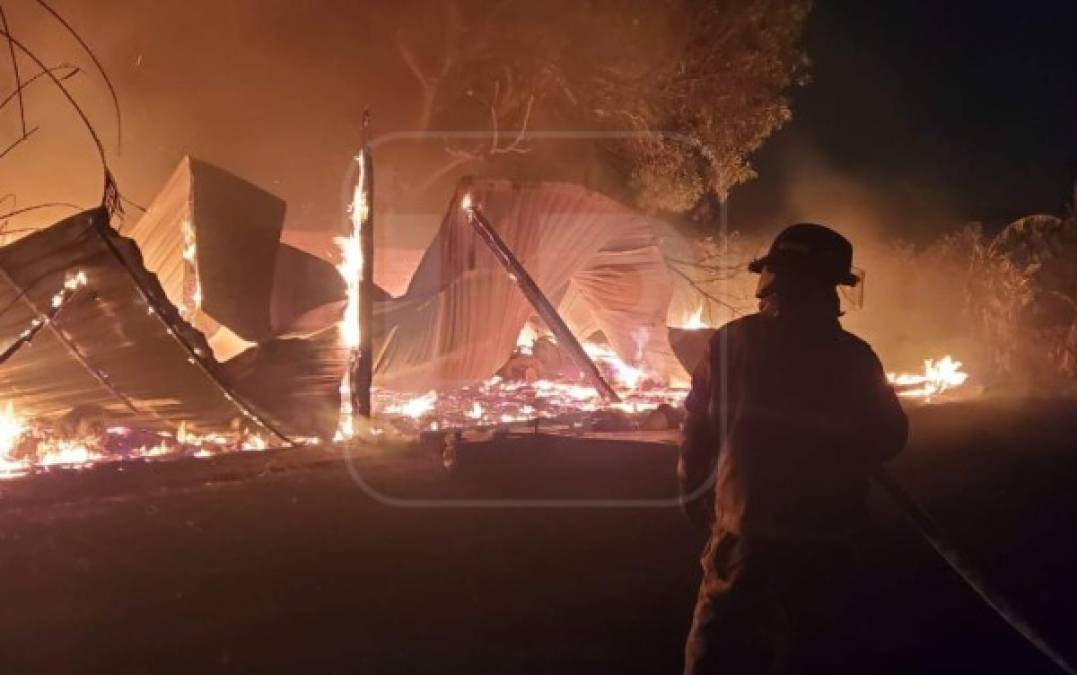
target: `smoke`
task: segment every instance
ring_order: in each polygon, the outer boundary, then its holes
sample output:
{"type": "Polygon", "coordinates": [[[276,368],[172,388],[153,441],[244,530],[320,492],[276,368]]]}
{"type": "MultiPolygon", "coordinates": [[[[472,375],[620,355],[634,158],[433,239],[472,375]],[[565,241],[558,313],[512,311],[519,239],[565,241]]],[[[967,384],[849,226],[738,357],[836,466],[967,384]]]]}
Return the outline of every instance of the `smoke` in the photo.
{"type": "MultiPolygon", "coordinates": [[[[814,222],[826,225],[846,236],[854,245],[854,265],[865,272],[863,308],[844,301],[843,326],[872,344],[888,371],[918,371],[924,359],[951,354],[982,375],[991,367],[991,348],[977,332],[966,309],[969,278],[967,251],[960,251],[947,237],[961,230],[967,223],[943,194],[890,180],[886,176],[856,174],[838,167],[800,131],[780,134],[763,152],[758,163],[765,167],[759,179],[731,193],[729,229],[738,233],[736,263],[761,255],[781,228],[797,222],[814,222]]],[[[742,312],[757,280],[746,272],[726,284],[720,291],[736,299],[742,312]]],[[[691,290],[682,288],[679,293],[681,306],[691,304],[682,297],[691,290]]]]}
{"type": "MultiPolygon", "coordinates": [[[[106,88],[77,43],[33,0],[4,3],[13,33],[49,64],[73,63],[83,70],[68,83],[107,146],[110,165],[125,197],[147,205],[185,154],[212,162],[282,197],[287,202],[286,229],[344,230],[363,107],[373,108],[375,136],[416,127],[422,91],[397,52],[397,29],[407,26],[418,44],[437,44],[436,0],[397,3],[264,0],[166,2],[53,0],[53,5],[93,48],[117,88],[123,113],[123,147],[118,152],[115,120],[106,88]]],[[[845,325],[873,344],[889,368],[915,370],[921,359],[951,353],[975,366],[982,351],[961,307],[964,302],[962,270],[946,257],[923,254],[940,236],[961,226],[964,219],[944,193],[882,174],[855,174],[827,159],[796,126],[769,141],[756,161],[762,177],[732,192],[730,229],[743,234],[737,248],[744,259],[761,252],[782,226],[809,220],[832,226],[854,242],[856,265],[867,271],[865,308],[847,312],[845,325]]],[[[101,170],[90,140],[64,98],[52,87],[38,82],[25,95],[27,121],[40,130],[0,161],[0,194],[15,193],[19,206],[60,201],[91,207],[101,199],[101,170]]],[[[414,144],[400,142],[377,146],[379,219],[387,215],[386,199],[400,212],[379,223],[378,246],[422,249],[436,229],[448,192],[413,205],[402,198],[433,152],[445,153],[436,143],[414,144]]],[[[0,135],[8,143],[20,133],[18,107],[12,103],[0,110],[0,135]]],[[[11,222],[11,229],[45,226],[66,213],[59,209],[32,213],[11,222]]],[[[729,283],[743,310],[755,282],[749,274],[729,283]]],[[[0,58],[0,83],[9,90],[15,82],[0,58]]],[[[23,78],[35,71],[32,62],[21,57],[23,78]]],[[[687,313],[696,304],[677,297],[678,307],[687,313]]],[[[534,165],[542,153],[520,158],[523,165],[534,165]]]]}
{"type": "MultiPolygon", "coordinates": [[[[68,83],[107,146],[110,165],[124,195],[143,206],[151,200],[181,158],[189,154],[218,165],[284,198],[288,202],[287,229],[343,229],[347,191],[344,184],[353,174],[353,156],[358,148],[363,106],[373,107],[375,134],[407,128],[414,118],[417,90],[395,55],[381,3],[324,2],[299,3],[288,0],[249,0],[169,2],[53,0],[52,4],[92,47],[118,91],[123,115],[123,152],[118,151],[115,119],[105,86],[76,42],[34,1],[4,3],[13,32],[48,64],[73,63],[83,70],[68,83]]],[[[26,97],[27,120],[40,130],[0,162],[0,188],[16,194],[20,206],[61,200],[89,208],[101,200],[101,171],[90,140],[60,93],[43,82],[33,85],[26,97]]],[[[19,137],[18,107],[13,103],[0,110],[0,133],[7,143],[19,137]]],[[[12,223],[12,228],[43,227],[65,213],[59,210],[31,214],[12,223]]],[[[5,59],[0,60],[0,78],[6,91],[15,86],[5,59]]],[[[19,59],[24,78],[35,69],[29,59],[19,59]]],[[[394,10],[423,12],[424,2],[394,10]]]]}

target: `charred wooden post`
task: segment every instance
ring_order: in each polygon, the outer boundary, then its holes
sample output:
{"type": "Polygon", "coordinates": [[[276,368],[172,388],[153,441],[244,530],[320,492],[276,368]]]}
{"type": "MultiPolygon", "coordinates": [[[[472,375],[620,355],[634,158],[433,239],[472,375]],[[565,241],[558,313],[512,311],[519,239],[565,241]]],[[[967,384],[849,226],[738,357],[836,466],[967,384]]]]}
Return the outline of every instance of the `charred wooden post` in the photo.
{"type": "Polygon", "coordinates": [[[520,261],[501,238],[477,205],[471,202],[470,196],[466,196],[462,205],[468,216],[468,219],[480,237],[489,247],[511,278],[555,336],[559,345],[566,349],[575,363],[591,380],[599,394],[608,402],[617,402],[621,400],[617,393],[606,381],[558,313],[556,309],[531,277],[520,261]]]}
{"type": "Polygon", "coordinates": [[[358,277],[356,281],[358,310],[356,318],[358,325],[358,344],[353,346],[349,371],[351,386],[351,404],[353,414],[368,418],[372,416],[372,399],[371,395],[373,350],[372,345],[374,282],[373,277],[374,239],[373,217],[374,177],[372,156],[369,145],[369,111],[364,111],[363,122],[363,146],[359,157],[360,171],[359,197],[353,208],[353,236],[357,238],[360,253],[359,260],[358,277]]]}

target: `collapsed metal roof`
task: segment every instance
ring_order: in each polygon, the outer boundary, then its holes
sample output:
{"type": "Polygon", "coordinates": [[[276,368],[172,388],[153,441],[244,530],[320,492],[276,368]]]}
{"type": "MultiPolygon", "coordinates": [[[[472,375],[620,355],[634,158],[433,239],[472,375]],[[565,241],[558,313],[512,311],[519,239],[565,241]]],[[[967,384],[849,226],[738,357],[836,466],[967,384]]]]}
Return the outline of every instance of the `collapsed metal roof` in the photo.
{"type": "Polygon", "coordinates": [[[106,210],[99,208],[77,214],[0,249],[0,336],[12,341],[44,316],[67,279],[82,272],[87,285],[69,299],[54,319],[48,320],[32,341],[16,351],[0,370],[0,396],[34,418],[54,418],[75,414],[150,429],[173,429],[186,422],[197,428],[226,428],[241,419],[273,436],[284,437],[290,430],[245,397],[213,358],[204,336],[183,320],[155,277],[145,268],[137,244],[112,229],[106,210]]]}
{"type": "Polygon", "coordinates": [[[185,157],[143,216],[131,227],[129,239],[115,231],[104,208],[85,211],[0,248],[0,350],[10,345],[11,356],[0,365],[0,401],[12,404],[23,417],[74,426],[88,420],[99,425],[119,425],[173,433],[182,426],[194,433],[218,433],[245,429],[278,443],[301,437],[332,437],[337,425],[339,384],[348,359],[336,336],[335,320],[325,320],[292,339],[294,324],[314,307],[341,301],[343,283],[331,264],[279,243],[285,205],[278,197],[206,162],[185,157]],[[86,283],[55,309],[51,303],[66,281],[81,273],[86,283]]]}
{"type": "MultiPolygon", "coordinates": [[[[0,338],[15,343],[36,320],[44,327],[0,366],[0,401],[11,402],[23,416],[37,419],[86,418],[150,430],[175,430],[182,424],[196,433],[233,431],[242,426],[279,441],[311,436],[332,437],[338,423],[340,383],[349,358],[336,330],[343,304],[341,279],[330,263],[280,243],[284,204],[277,197],[213,166],[186,158],[127,238],[114,229],[104,208],[83,212],[0,249],[0,338]],[[51,300],[67,279],[81,272],[87,282],[49,319],[51,300]],[[224,355],[221,337],[239,348],[224,355]]],[[[462,187],[481,201],[499,231],[549,297],[554,298],[575,334],[587,336],[599,329],[623,360],[641,359],[651,370],[669,375],[682,372],[670,347],[665,318],[672,286],[649,220],[602,196],[571,184],[515,184],[504,181],[478,181],[462,187]]],[[[457,194],[404,297],[378,297],[374,324],[376,384],[396,390],[414,391],[485,380],[505,363],[532,308],[462,219],[457,194]]]]}

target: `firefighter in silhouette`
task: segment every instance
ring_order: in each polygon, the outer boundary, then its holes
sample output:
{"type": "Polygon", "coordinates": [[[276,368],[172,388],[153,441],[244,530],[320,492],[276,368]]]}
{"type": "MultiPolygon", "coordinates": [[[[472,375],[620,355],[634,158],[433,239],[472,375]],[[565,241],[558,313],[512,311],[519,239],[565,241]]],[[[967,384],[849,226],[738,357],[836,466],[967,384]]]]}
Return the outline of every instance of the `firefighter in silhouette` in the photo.
{"type": "Polygon", "coordinates": [[[834,230],[815,224],[796,224],[779,233],[766,256],[752,262],[748,269],[760,275],[757,291],[760,312],[731,321],[716,332],[693,376],[678,471],[686,514],[710,535],[702,557],[703,578],[686,647],[685,674],[723,673],[854,672],[856,667],[843,662],[840,629],[854,619],[842,615],[852,565],[850,540],[865,516],[869,477],[876,467],[902,450],[907,438],[907,420],[872,348],[840,326],[838,285],[856,287],[861,280],[851,272],[852,245],[834,230]]]}

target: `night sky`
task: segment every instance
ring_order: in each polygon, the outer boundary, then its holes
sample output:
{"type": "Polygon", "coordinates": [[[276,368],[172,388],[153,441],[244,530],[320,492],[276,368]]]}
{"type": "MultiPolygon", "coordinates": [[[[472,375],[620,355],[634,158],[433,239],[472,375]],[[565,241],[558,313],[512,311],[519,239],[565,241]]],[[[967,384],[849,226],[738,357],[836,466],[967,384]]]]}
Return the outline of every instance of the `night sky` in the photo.
{"type": "MultiPolygon", "coordinates": [[[[812,216],[812,208],[790,207],[780,196],[796,181],[811,181],[813,171],[836,172],[846,182],[881,194],[888,227],[915,238],[951,224],[977,219],[992,229],[1031,212],[1061,213],[1071,191],[1067,162],[1077,154],[1077,2],[873,2],[818,0],[808,26],[807,48],[813,63],[813,83],[794,94],[794,121],[768,141],[754,159],[761,178],[734,191],[731,201],[733,225],[745,229],[772,227],[774,219],[812,216]]],[[[841,199],[842,190],[835,190],[830,198],[841,199]]]]}

